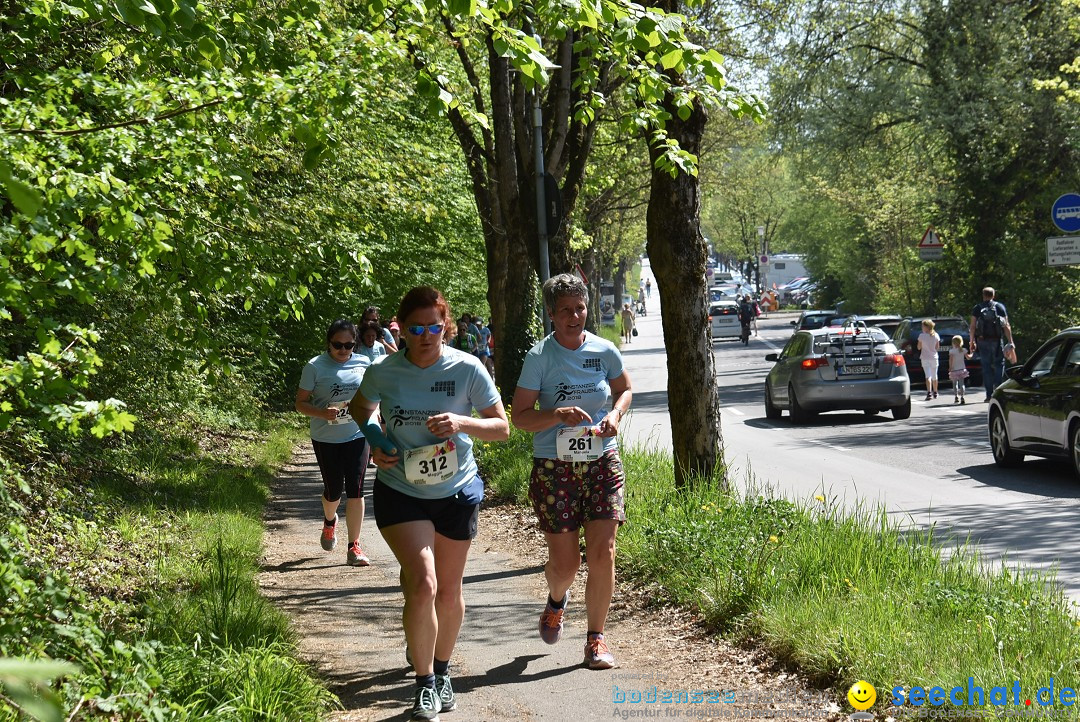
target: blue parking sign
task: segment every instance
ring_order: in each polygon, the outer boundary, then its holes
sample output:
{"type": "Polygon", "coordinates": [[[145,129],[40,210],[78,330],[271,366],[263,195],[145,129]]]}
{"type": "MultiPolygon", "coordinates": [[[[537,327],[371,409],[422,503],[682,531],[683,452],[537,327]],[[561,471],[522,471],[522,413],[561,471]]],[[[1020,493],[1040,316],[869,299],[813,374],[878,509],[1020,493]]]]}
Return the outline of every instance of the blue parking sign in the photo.
{"type": "Polygon", "coordinates": [[[1059,197],[1052,206],[1051,214],[1053,223],[1063,232],[1070,233],[1080,231],[1080,194],[1068,193],[1059,197]]]}

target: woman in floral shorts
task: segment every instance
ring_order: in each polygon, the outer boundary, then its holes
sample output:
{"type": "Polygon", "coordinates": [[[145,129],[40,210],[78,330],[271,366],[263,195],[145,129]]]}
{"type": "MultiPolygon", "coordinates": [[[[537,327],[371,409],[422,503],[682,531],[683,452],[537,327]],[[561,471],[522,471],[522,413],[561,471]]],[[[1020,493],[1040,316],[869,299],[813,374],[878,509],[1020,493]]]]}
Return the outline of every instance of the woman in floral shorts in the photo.
{"type": "Polygon", "coordinates": [[[591,669],[613,668],[615,661],[604,640],[604,628],[614,588],[615,539],[619,525],[626,520],[623,470],[617,446],[618,427],[632,400],[631,384],[618,349],[613,344],[584,330],[588,304],[588,290],[578,277],[563,273],[545,282],[543,292],[545,307],[552,321],[553,333],[534,346],[526,356],[512,404],[512,422],[524,431],[534,432],[534,464],[528,492],[547,543],[549,557],[544,569],[550,594],[538,625],[541,638],[550,645],[560,640],[569,591],[580,565],[579,530],[584,529],[588,574],[586,584],[587,631],[584,660],[591,669]]]}

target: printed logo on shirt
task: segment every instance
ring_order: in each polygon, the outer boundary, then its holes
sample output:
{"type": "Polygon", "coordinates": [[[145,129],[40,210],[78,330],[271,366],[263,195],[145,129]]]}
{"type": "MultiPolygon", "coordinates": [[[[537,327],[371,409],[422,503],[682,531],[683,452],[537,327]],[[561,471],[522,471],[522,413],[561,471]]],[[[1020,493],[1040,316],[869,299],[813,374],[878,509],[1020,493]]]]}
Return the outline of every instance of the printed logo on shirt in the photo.
{"type": "Polygon", "coordinates": [[[332,402],[336,399],[341,398],[346,398],[351,399],[355,394],[359,387],[359,383],[343,384],[335,382],[332,386],[329,398],[329,401],[332,402]]]}
{"type": "Polygon", "coordinates": [[[600,372],[603,372],[601,360],[600,358],[588,358],[583,361],[582,368],[587,370],[590,369],[600,372]]]}
{"type": "Polygon", "coordinates": [[[556,386],[555,402],[557,403],[568,400],[580,400],[584,395],[596,392],[597,388],[595,383],[578,384],[574,385],[561,383],[556,386]]]}
{"type": "Polygon", "coordinates": [[[439,381],[432,385],[430,389],[432,393],[440,393],[445,392],[447,397],[454,397],[456,394],[456,381],[452,380],[447,381],[439,381]]]}
{"type": "Polygon", "coordinates": [[[435,410],[402,409],[400,406],[394,406],[386,418],[388,427],[396,429],[405,426],[415,427],[425,425],[428,418],[442,412],[435,410]]]}

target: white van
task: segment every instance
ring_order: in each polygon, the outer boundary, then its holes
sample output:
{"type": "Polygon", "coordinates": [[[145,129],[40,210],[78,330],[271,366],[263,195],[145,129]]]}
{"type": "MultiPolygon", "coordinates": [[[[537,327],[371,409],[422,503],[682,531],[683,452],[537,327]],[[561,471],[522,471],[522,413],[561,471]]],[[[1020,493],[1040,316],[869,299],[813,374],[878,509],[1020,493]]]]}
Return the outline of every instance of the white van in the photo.
{"type": "Polygon", "coordinates": [[[770,257],[767,266],[762,267],[764,278],[763,286],[771,288],[777,288],[789,283],[797,278],[809,276],[804,263],[804,256],[797,254],[778,254],[770,257]]]}

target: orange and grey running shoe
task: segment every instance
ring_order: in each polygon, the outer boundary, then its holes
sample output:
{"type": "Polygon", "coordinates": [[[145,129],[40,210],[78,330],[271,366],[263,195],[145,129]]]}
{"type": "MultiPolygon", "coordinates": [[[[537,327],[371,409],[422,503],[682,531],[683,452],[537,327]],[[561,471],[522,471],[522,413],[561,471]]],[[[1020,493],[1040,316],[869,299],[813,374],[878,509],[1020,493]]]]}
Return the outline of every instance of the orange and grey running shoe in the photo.
{"type": "Polygon", "coordinates": [[[350,542],[347,554],[347,564],[351,566],[356,566],[363,567],[370,566],[370,559],[362,550],[358,541],[350,542]]]}
{"type": "Polygon", "coordinates": [[[563,629],[563,618],[566,607],[569,601],[569,590],[564,595],[563,605],[561,609],[556,609],[551,606],[550,602],[545,605],[545,609],[540,616],[539,623],[539,633],[543,641],[548,644],[555,644],[560,640],[563,629]]]}
{"type": "Polygon", "coordinates": [[[604,640],[603,634],[597,634],[588,636],[584,651],[584,662],[591,669],[609,669],[615,666],[615,659],[609,650],[604,640]]]}
{"type": "Polygon", "coordinates": [[[332,551],[336,545],[336,528],[339,516],[335,513],[333,524],[328,525],[324,522],[320,538],[321,547],[326,551],[332,551]]]}

